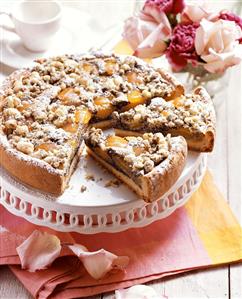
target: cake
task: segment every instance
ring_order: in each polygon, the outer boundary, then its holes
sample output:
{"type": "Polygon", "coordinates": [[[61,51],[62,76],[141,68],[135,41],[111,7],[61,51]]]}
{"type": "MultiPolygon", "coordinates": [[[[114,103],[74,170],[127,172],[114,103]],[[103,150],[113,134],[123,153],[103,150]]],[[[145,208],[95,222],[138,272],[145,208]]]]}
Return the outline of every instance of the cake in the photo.
{"type": "MultiPolygon", "coordinates": [[[[184,87],[172,76],[162,69],[154,67],[135,57],[96,52],[86,55],[65,55],[49,58],[38,59],[33,67],[16,71],[5,80],[0,91],[0,164],[12,175],[20,181],[27,185],[57,196],[63,193],[76,166],[84,145],[84,137],[91,127],[107,128],[116,127],[120,130],[119,134],[127,135],[127,131],[135,131],[129,134],[144,134],[146,130],[141,124],[136,128],[126,121],[128,115],[134,115],[136,120],[139,109],[144,109],[146,114],[154,112],[152,107],[158,102],[162,105],[174,105],[179,102],[210,102],[210,98],[203,89],[197,89],[192,96],[185,96],[184,87]]],[[[168,129],[164,126],[157,129],[147,127],[148,132],[178,135],[183,135],[187,141],[190,148],[194,148],[189,140],[194,131],[188,136],[181,131],[183,127],[182,124],[175,133],[173,128],[168,129]]],[[[211,138],[209,148],[212,149],[215,129],[215,119],[212,105],[210,113],[203,115],[209,125],[208,134],[211,138]]],[[[208,151],[208,146],[198,146],[195,150],[208,151]]]]}

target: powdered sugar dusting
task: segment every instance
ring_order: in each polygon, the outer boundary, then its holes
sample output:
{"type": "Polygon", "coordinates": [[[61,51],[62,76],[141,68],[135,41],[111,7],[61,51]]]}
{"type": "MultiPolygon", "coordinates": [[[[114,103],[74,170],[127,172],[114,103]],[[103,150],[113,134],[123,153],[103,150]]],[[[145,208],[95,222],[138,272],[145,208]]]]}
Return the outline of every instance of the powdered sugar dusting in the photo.
{"type": "MultiPolygon", "coordinates": [[[[19,159],[43,168],[52,173],[65,173],[61,170],[67,168],[79,143],[80,131],[75,128],[76,124],[77,113],[83,113],[82,105],[88,109],[95,121],[98,120],[100,107],[96,104],[95,99],[97,95],[101,97],[114,97],[111,103],[115,109],[119,109],[122,105],[128,105],[127,93],[137,88],[143,89],[147,81],[151,89],[156,85],[156,92],[169,95],[174,87],[171,83],[167,81],[151,66],[139,59],[131,56],[117,56],[112,53],[95,52],[85,55],[66,55],[49,58],[38,59],[33,67],[15,72],[4,81],[1,93],[4,100],[3,110],[1,116],[3,131],[7,138],[0,138],[0,142],[9,153],[19,159]],[[127,82],[126,75],[133,70],[140,76],[138,81],[127,82]],[[69,132],[64,138],[60,137],[65,131],[69,132]]],[[[143,96],[150,97],[146,91],[143,96]]]]}

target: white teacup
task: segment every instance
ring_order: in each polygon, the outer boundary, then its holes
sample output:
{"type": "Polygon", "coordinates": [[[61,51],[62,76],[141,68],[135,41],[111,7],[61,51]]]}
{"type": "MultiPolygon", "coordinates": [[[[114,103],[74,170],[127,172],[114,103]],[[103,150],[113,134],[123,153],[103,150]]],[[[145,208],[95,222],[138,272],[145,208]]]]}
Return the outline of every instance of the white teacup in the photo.
{"type": "Polygon", "coordinates": [[[14,24],[16,33],[20,36],[25,47],[31,51],[38,52],[46,51],[50,44],[53,37],[60,27],[61,15],[62,9],[61,5],[58,1],[54,0],[24,0],[14,5],[12,11],[9,13],[3,12],[10,17],[14,24]]]}

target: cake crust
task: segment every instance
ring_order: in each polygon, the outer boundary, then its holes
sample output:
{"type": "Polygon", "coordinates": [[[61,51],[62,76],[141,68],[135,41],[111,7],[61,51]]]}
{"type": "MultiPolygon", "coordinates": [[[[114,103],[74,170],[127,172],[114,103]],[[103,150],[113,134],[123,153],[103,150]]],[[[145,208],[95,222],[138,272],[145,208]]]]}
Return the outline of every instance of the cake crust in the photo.
{"type": "Polygon", "coordinates": [[[180,176],[184,168],[187,156],[187,146],[184,138],[180,141],[179,152],[176,147],[172,146],[171,151],[167,159],[159,165],[154,168],[151,172],[147,174],[142,178],[143,183],[142,181],[143,199],[147,202],[151,202],[156,200],[162,197],[174,184],[180,176]]]}

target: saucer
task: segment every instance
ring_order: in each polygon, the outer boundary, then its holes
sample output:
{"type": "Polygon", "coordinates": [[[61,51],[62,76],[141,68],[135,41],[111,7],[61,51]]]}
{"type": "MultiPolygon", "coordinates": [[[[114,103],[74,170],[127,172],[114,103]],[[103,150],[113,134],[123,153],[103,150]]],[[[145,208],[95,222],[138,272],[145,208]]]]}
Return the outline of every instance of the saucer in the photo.
{"type": "Polygon", "coordinates": [[[88,50],[94,42],[90,39],[91,33],[90,25],[91,19],[90,15],[77,9],[66,7],[63,9],[62,26],[53,38],[52,42],[47,51],[43,52],[32,52],[26,48],[24,46],[19,36],[15,33],[1,28],[2,32],[1,49],[0,61],[6,65],[16,69],[26,67],[33,65],[33,60],[42,57],[47,57],[70,53],[80,53],[88,50]]]}

